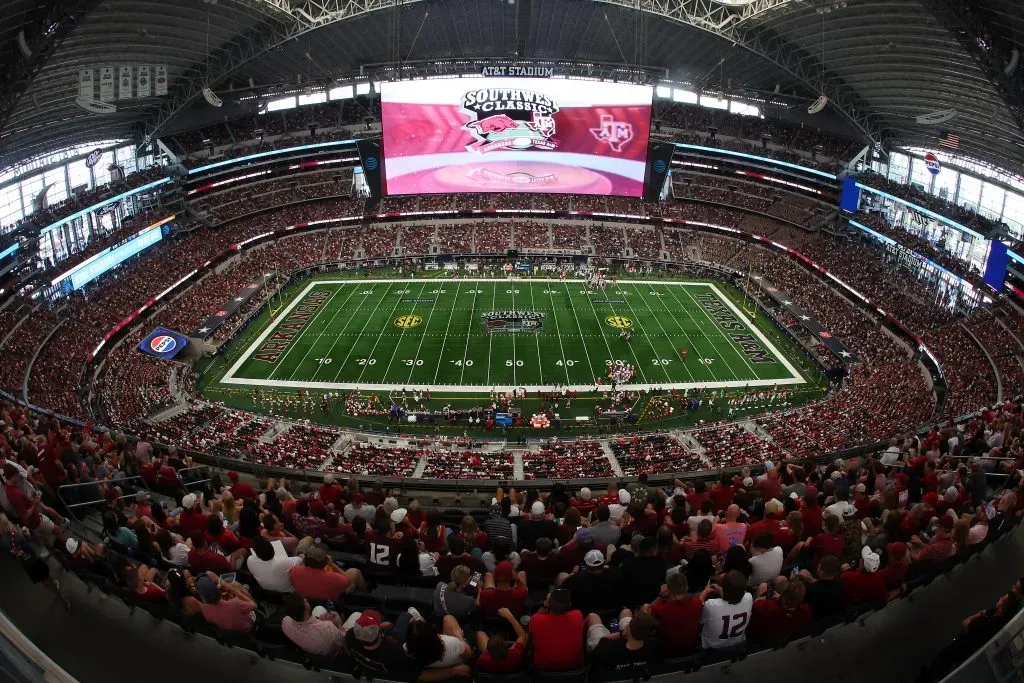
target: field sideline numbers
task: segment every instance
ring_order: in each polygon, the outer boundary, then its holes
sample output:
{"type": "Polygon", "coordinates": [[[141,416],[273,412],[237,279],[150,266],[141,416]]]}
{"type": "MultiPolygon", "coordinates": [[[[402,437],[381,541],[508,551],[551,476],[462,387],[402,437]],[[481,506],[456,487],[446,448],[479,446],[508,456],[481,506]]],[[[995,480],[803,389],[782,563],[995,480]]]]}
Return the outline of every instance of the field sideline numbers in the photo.
{"type": "Polygon", "coordinates": [[[474,363],[473,359],[468,359],[464,360],[459,359],[448,361],[458,367],[472,367],[474,363]]]}
{"type": "Polygon", "coordinates": [[[332,361],[332,359],[328,357],[322,357],[318,358],[313,359],[322,365],[330,364],[332,361]]]}
{"type": "Polygon", "coordinates": [[[367,365],[371,366],[376,364],[376,359],[372,358],[361,358],[357,360],[357,364],[361,366],[365,366],[367,365]]]}

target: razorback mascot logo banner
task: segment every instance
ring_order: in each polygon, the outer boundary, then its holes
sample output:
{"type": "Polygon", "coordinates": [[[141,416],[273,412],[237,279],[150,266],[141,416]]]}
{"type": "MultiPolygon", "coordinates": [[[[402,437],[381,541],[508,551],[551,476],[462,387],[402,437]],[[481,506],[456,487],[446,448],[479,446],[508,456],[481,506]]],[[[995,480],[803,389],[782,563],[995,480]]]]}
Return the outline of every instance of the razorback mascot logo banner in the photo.
{"type": "Polygon", "coordinates": [[[559,143],[555,137],[556,129],[555,115],[559,110],[558,105],[547,95],[531,91],[513,88],[487,88],[468,92],[463,97],[461,105],[464,112],[471,118],[463,127],[475,137],[476,141],[465,147],[469,151],[484,153],[501,150],[556,149],[559,143]]]}

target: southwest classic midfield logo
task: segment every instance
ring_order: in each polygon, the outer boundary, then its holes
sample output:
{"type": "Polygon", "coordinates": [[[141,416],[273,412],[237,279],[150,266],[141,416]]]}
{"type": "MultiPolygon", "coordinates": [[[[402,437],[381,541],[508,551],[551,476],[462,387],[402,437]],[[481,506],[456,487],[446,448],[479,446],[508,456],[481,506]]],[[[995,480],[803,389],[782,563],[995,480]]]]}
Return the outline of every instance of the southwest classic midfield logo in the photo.
{"type": "Polygon", "coordinates": [[[605,114],[600,115],[600,125],[596,128],[591,128],[590,131],[595,138],[600,141],[606,142],[613,151],[620,152],[625,144],[633,139],[633,128],[630,123],[615,121],[611,115],[605,114]]]}
{"type": "Polygon", "coordinates": [[[157,353],[169,353],[175,348],[177,343],[175,339],[168,335],[161,335],[152,339],[150,343],[151,350],[157,353]]]}
{"type": "Polygon", "coordinates": [[[559,143],[554,137],[556,130],[554,114],[559,111],[558,105],[549,97],[541,93],[513,88],[485,88],[468,92],[463,96],[461,104],[463,111],[472,119],[462,126],[476,138],[476,142],[466,146],[466,150],[481,153],[501,150],[556,149],[559,143]]]}

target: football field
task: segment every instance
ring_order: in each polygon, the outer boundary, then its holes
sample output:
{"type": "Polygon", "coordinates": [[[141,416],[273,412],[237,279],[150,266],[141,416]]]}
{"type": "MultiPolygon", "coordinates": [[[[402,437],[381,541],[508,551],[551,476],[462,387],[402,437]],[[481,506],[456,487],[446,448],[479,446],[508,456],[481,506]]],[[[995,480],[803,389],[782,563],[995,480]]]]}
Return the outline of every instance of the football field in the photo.
{"type": "Polygon", "coordinates": [[[787,358],[716,283],[627,280],[610,283],[604,290],[588,290],[585,281],[552,279],[332,279],[326,275],[305,285],[258,333],[219,380],[224,385],[325,390],[375,390],[427,389],[437,392],[481,392],[522,388],[533,392],[561,385],[581,392],[612,383],[609,373],[617,368],[619,389],[682,389],[800,385],[807,381],[787,358]]]}

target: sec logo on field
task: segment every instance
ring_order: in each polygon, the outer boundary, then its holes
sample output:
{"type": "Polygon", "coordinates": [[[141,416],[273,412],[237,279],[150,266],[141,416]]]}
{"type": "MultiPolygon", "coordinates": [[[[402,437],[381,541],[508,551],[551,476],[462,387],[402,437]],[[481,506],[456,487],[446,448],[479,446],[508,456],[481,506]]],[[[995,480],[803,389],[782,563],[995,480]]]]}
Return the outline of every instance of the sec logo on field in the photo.
{"type": "Polygon", "coordinates": [[[615,328],[622,329],[627,329],[631,327],[633,323],[629,318],[621,316],[610,316],[606,318],[606,323],[615,328]]]}
{"type": "Polygon", "coordinates": [[[402,328],[410,328],[418,326],[422,321],[422,317],[415,315],[401,315],[395,321],[395,326],[402,328]]]}
{"type": "Polygon", "coordinates": [[[150,343],[151,350],[157,353],[166,353],[171,351],[175,348],[177,343],[173,337],[166,335],[161,335],[152,339],[150,343]]]}

